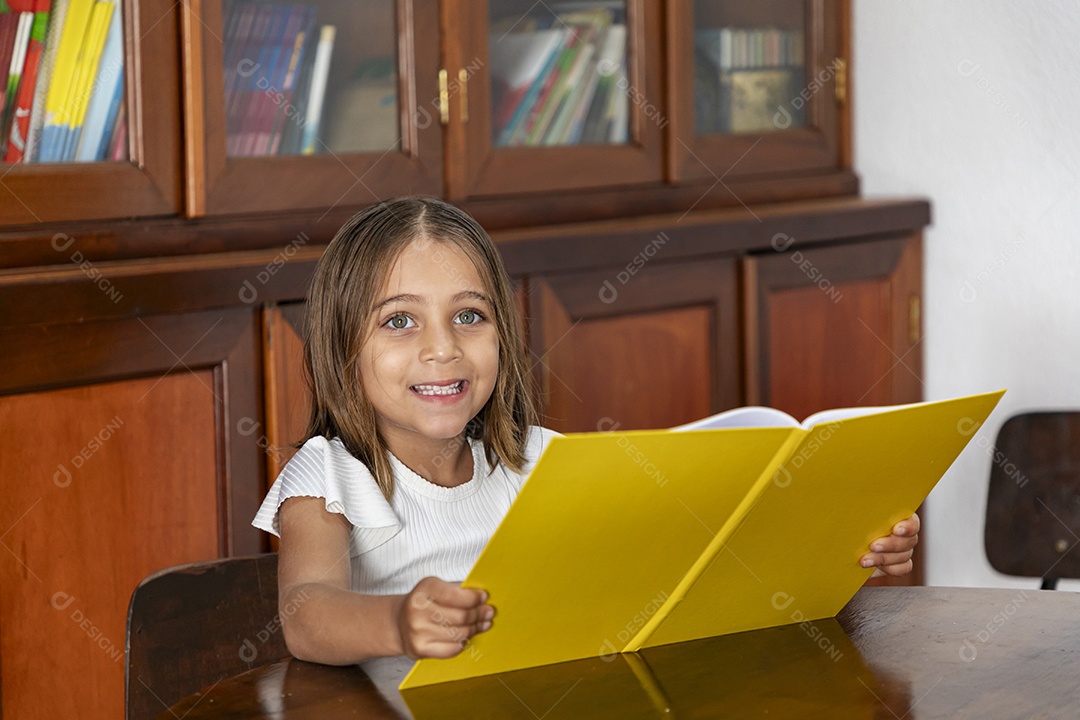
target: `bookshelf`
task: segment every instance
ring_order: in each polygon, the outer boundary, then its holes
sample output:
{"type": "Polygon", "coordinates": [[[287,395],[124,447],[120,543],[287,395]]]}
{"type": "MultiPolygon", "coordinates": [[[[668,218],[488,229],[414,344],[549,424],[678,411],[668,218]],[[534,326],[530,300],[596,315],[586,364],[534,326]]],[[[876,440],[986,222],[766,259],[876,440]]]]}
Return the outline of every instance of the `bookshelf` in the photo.
{"type": "MultiPolygon", "coordinates": [[[[13,92],[4,97],[5,139],[0,169],[5,197],[0,204],[0,226],[139,216],[175,215],[181,211],[182,178],[179,171],[181,105],[178,93],[180,69],[175,61],[179,43],[176,6],[162,0],[136,0],[128,2],[81,0],[51,2],[52,13],[35,8],[51,8],[44,0],[15,0],[0,17],[33,16],[31,37],[21,47],[27,55],[14,64],[25,66],[27,58],[37,58],[38,72],[20,72],[17,81],[11,77],[12,57],[0,62],[10,70],[4,77],[13,92]],[[36,103],[40,111],[24,115],[36,103]],[[67,37],[63,34],[64,27],[75,27],[67,37]],[[14,142],[11,135],[13,124],[17,130],[14,142]],[[72,25],[66,22],[70,10],[72,25]]],[[[14,55],[17,46],[9,44],[6,51],[14,55]]]]}

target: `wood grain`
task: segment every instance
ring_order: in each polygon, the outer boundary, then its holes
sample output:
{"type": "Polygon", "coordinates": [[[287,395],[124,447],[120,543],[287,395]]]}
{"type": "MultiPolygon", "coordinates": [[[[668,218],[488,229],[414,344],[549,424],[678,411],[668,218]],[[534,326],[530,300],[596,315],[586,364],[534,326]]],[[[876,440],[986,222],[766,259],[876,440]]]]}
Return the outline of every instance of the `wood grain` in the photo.
{"type": "MultiPolygon", "coordinates": [[[[863,588],[836,618],[646,649],[633,669],[625,657],[594,658],[417,689],[406,695],[412,717],[543,718],[769,717],[778,720],[822,720],[912,717],[926,720],[959,718],[1074,718],[1080,695],[1074,675],[1080,652],[1080,597],[1075,593],[963,588],[863,588]]],[[[181,701],[161,717],[165,720],[235,717],[298,720],[302,718],[402,717],[360,667],[334,668],[287,660],[240,675],[181,701]]],[[[393,667],[373,674],[384,688],[395,684],[401,670],[393,667]]]]}
{"type": "Polygon", "coordinates": [[[0,683],[4,718],[116,717],[123,715],[124,631],[128,598],[138,581],[161,566],[217,557],[219,544],[214,382],[211,371],[201,370],[58,390],[0,397],[0,475],[6,479],[0,498],[0,628],[0,683]]]}

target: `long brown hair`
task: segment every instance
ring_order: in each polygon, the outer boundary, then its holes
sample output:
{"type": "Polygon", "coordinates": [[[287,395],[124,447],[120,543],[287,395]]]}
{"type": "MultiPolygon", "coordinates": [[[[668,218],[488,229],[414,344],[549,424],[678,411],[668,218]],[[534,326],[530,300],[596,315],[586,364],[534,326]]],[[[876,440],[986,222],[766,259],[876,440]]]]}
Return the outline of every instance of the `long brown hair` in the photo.
{"type": "Polygon", "coordinates": [[[369,331],[370,316],[378,293],[401,252],[413,241],[421,238],[450,243],[463,251],[472,261],[492,302],[499,342],[498,375],[489,401],[465,428],[467,437],[482,440],[488,462],[493,468],[498,460],[514,472],[522,470],[527,433],[536,416],[529,385],[530,377],[522,331],[508,276],[493,242],[480,225],[464,211],[438,199],[426,197],[407,197],[382,202],[356,214],[340,228],[317,265],[309,292],[304,347],[305,364],[312,395],[311,417],[305,437],[339,438],[349,452],[368,467],[387,500],[391,499],[394,486],[388,450],[377,426],[375,411],[363,390],[358,356],[369,331]]]}

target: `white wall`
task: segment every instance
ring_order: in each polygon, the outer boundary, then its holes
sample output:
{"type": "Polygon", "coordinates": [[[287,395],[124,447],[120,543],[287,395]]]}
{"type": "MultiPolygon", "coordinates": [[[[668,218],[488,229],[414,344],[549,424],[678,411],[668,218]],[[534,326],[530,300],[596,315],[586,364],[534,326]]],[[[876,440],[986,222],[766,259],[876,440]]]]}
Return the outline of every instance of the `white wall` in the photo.
{"type": "MultiPolygon", "coordinates": [[[[1072,0],[1041,1],[1001,0],[855,0],[854,14],[855,165],[867,196],[921,195],[931,198],[934,219],[925,242],[925,397],[930,400],[1008,387],[1008,393],[976,440],[989,446],[1006,417],[1028,409],[1080,408],[1080,4],[1072,0]]],[[[933,585],[1038,587],[1035,581],[1015,581],[994,571],[986,561],[982,541],[990,457],[977,447],[969,447],[931,496],[926,513],[928,553],[927,582],[933,585]]],[[[1067,582],[1060,587],[1080,590],[1080,582],[1067,582]]]]}

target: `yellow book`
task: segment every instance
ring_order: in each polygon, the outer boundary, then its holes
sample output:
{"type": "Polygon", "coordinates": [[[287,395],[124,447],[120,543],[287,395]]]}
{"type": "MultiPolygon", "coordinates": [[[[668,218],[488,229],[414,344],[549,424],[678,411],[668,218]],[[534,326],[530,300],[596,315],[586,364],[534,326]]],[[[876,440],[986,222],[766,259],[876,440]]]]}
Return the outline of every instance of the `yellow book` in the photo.
{"type": "MultiPolygon", "coordinates": [[[[98,0],[94,5],[84,43],[78,56],[76,68],[71,87],[71,113],[67,121],[74,132],[82,126],[93,90],[98,68],[114,6],[112,0],[98,0]]],[[[70,148],[72,154],[75,148],[70,148]]]]}
{"type": "Polygon", "coordinates": [[[951,400],[885,408],[863,408],[819,413],[802,424],[769,409],[741,409],[683,428],[686,432],[650,431],[569,435],[553,439],[462,586],[486,589],[496,613],[492,629],[475,637],[458,657],[419,660],[401,684],[401,690],[584,658],[607,657],[648,647],[835,616],[872,574],[857,564],[873,539],[889,534],[894,523],[912,514],[966,446],[1005,391],[951,400]]]}
{"type": "Polygon", "coordinates": [[[75,73],[77,61],[86,34],[95,0],[70,0],[59,38],[59,45],[46,97],[46,125],[67,125],[71,120],[66,114],[71,86],[75,73]]]}

